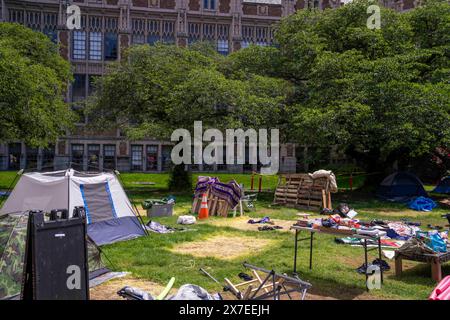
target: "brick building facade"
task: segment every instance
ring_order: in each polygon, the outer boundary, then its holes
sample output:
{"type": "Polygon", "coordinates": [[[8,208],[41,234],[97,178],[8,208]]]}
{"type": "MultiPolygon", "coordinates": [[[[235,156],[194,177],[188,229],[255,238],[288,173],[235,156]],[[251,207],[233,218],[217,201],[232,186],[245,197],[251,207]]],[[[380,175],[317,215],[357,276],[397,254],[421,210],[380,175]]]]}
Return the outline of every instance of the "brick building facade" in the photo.
{"type": "MultiPolygon", "coordinates": [[[[134,44],[162,42],[186,46],[196,41],[209,41],[214,43],[219,53],[226,54],[252,44],[267,46],[272,44],[275,24],[282,18],[300,9],[311,8],[334,8],[341,5],[340,0],[71,0],[0,0],[0,21],[16,22],[43,33],[61,45],[61,55],[72,64],[75,79],[67,94],[66,100],[73,105],[75,112],[80,108],[76,103],[83,100],[91,93],[93,80],[103,74],[108,63],[120,59],[124,49],[134,44]],[[77,4],[81,10],[81,29],[70,31],[65,27],[67,19],[66,7],[71,4],[77,4]]],[[[19,142],[0,145],[0,170],[25,168],[43,170],[66,168],[70,166],[82,170],[100,170],[117,168],[122,171],[162,172],[170,167],[171,142],[149,139],[138,141],[128,141],[116,130],[99,133],[87,132],[82,121],[75,131],[60,139],[47,149],[29,147],[19,142]]],[[[296,171],[298,153],[306,160],[307,148],[286,143],[280,150],[280,171],[296,171]]],[[[192,170],[203,171],[229,170],[237,172],[255,170],[256,166],[237,165],[232,168],[218,165],[210,166],[192,166],[192,170]]],[[[405,11],[416,4],[414,0],[390,0],[389,6],[405,11]]],[[[340,161],[341,157],[330,151],[334,161],[340,161]]]]}

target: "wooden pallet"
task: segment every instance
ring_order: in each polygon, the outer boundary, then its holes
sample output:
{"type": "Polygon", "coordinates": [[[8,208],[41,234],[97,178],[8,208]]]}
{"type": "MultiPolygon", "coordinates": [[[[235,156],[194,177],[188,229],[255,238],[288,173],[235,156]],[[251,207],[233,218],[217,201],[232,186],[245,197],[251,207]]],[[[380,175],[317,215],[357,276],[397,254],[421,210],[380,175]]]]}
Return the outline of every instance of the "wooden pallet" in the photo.
{"type": "Polygon", "coordinates": [[[313,179],[307,174],[299,173],[301,174],[288,174],[280,175],[277,187],[274,196],[274,203],[284,205],[290,207],[311,209],[332,208],[331,199],[330,187],[328,179],[324,178],[313,179]]]}
{"type": "MultiPolygon", "coordinates": [[[[213,196],[208,189],[207,193],[208,201],[209,216],[218,216],[227,217],[230,210],[234,209],[232,208],[231,208],[227,201],[220,199],[216,196],[213,196]]],[[[199,212],[201,205],[202,198],[203,197],[199,196],[198,197],[194,197],[192,207],[191,209],[192,213],[196,214],[199,212]]]]}

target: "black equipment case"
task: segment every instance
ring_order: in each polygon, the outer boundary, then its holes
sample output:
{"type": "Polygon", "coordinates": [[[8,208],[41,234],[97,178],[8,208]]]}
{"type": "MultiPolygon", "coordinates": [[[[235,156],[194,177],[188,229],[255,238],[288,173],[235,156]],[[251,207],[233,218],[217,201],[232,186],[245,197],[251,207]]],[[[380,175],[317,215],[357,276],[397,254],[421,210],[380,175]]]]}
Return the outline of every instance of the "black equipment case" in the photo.
{"type": "Polygon", "coordinates": [[[75,209],[73,217],[69,219],[67,209],[52,210],[48,219],[42,211],[30,211],[27,239],[27,244],[24,270],[25,274],[22,293],[22,299],[31,300],[89,300],[89,275],[86,236],[86,225],[84,211],[75,209]]]}

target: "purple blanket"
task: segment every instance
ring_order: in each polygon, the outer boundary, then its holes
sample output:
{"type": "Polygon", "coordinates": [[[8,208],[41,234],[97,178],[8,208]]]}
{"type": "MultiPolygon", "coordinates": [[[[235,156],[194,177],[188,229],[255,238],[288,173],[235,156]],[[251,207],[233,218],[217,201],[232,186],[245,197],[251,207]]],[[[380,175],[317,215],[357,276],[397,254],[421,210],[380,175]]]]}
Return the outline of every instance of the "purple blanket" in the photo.
{"type": "Polygon", "coordinates": [[[238,204],[241,197],[242,191],[239,185],[233,180],[228,183],[224,183],[220,182],[218,178],[214,178],[202,176],[198,177],[197,184],[195,190],[195,196],[199,197],[209,189],[212,195],[217,197],[220,199],[227,201],[231,208],[234,208],[238,204]]]}

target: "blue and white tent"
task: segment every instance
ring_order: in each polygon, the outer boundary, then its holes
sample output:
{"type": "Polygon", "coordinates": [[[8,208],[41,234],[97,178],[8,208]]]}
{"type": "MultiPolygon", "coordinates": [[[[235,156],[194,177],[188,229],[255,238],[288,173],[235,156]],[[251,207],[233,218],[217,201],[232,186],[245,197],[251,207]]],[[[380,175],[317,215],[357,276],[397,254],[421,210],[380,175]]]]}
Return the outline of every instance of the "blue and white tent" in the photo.
{"type": "Polygon", "coordinates": [[[145,235],[145,231],[139,221],[127,196],[115,174],[111,173],[102,173],[94,174],[78,172],[72,169],[43,173],[36,172],[23,174],[12,192],[0,210],[0,215],[9,213],[33,210],[42,210],[49,213],[52,209],[68,209],[69,215],[72,215],[75,206],[84,206],[86,210],[88,234],[97,245],[101,245],[134,238],[145,235]]]}

